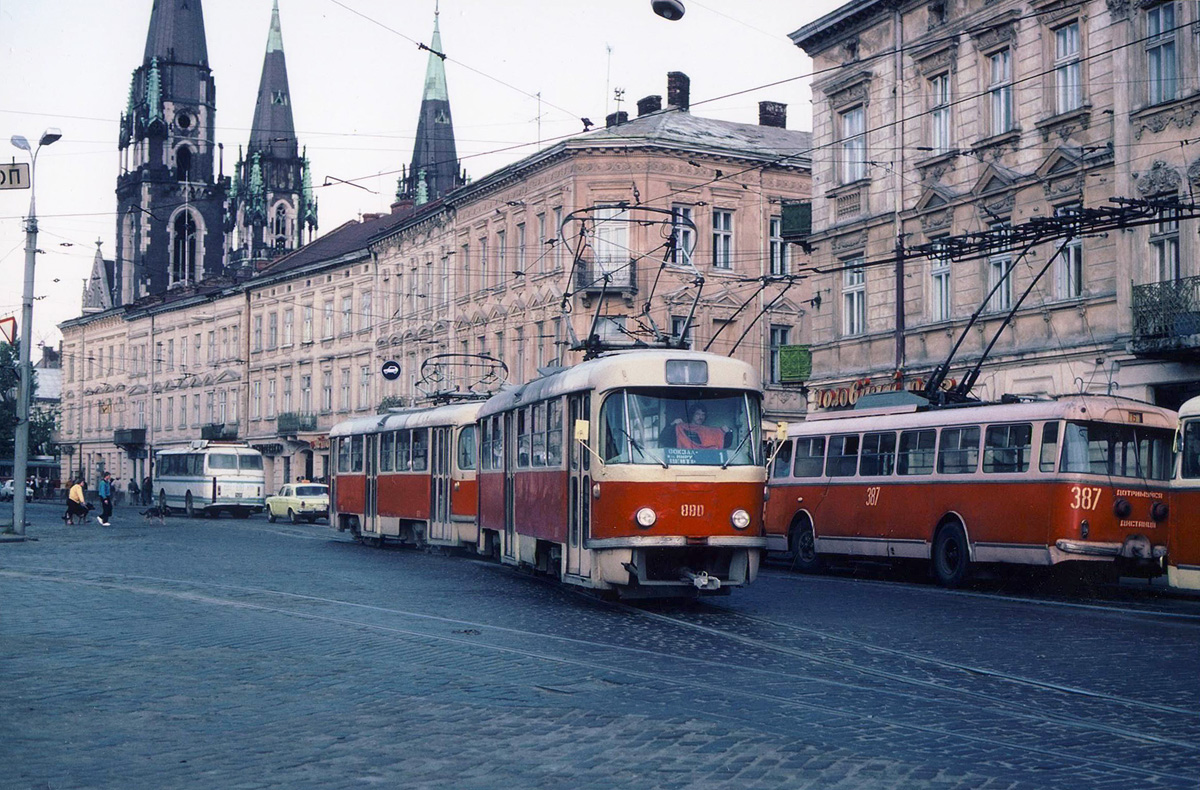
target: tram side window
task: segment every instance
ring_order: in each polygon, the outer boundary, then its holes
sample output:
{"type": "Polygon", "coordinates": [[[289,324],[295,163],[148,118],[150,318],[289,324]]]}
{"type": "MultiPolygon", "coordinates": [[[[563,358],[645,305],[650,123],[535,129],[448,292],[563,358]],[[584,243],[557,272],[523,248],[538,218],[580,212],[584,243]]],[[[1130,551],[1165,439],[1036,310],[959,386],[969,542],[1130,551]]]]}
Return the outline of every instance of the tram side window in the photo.
{"type": "Polygon", "coordinates": [[[531,408],[532,414],[532,451],[531,464],[536,467],[546,467],[546,402],[534,404],[531,408]]]}
{"type": "Polygon", "coordinates": [[[412,471],[426,471],[428,467],[428,429],[423,428],[412,430],[412,471]]]}
{"type": "Polygon", "coordinates": [[[970,474],[978,469],[980,430],[978,426],[957,428],[944,428],[941,433],[941,443],[938,455],[938,472],[945,474],[970,474]]]}
{"type": "Polygon", "coordinates": [[[398,472],[410,471],[411,466],[410,439],[411,431],[402,430],[395,433],[395,449],[396,457],[394,469],[398,472]]]}
{"type": "Polygon", "coordinates": [[[1039,461],[1039,471],[1046,473],[1053,473],[1055,469],[1059,431],[1059,422],[1043,424],[1039,461]]]}
{"type": "Polygon", "coordinates": [[[796,478],[808,478],[821,477],[824,466],[825,454],[825,437],[802,437],[795,440],[793,474],[796,478]]]}
{"type": "Polygon", "coordinates": [[[856,434],[829,437],[829,452],[826,462],[826,477],[839,477],[852,476],[856,473],[860,443],[860,437],[856,434]]]}
{"type": "Polygon", "coordinates": [[[476,428],[473,424],[463,427],[459,435],[457,454],[457,465],[460,471],[474,471],[476,467],[476,428]]]}
{"type": "Polygon", "coordinates": [[[983,472],[988,473],[1023,473],[1028,471],[1031,459],[1032,437],[1032,424],[1017,424],[1015,425],[992,425],[986,429],[983,458],[983,472]]]}
{"type": "Polygon", "coordinates": [[[1195,479],[1200,478],[1200,420],[1192,420],[1186,423],[1183,433],[1181,474],[1184,479],[1195,479]]]}
{"type": "Polygon", "coordinates": [[[498,415],[492,418],[491,464],[491,468],[495,470],[503,470],[504,440],[503,435],[502,416],[498,415]]]}
{"type": "Polygon", "coordinates": [[[530,418],[530,407],[523,407],[516,412],[517,454],[517,468],[527,468],[530,464],[530,454],[532,422],[530,418]]]}
{"type": "Polygon", "coordinates": [[[772,479],[780,479],[787,478],[790,473],[792,458],[792,441],[788,440],[783,443],[775,455],[771,475],[772,479]]]}
{"type": "Polygon", "coordinates": [[[351,468],[350,459],[350,452],[351,442],[349,437],[338,439],[338,448],[337,452],[338,468],[338,473],[349,473],[351,468]]]}
{"type": "Polygon", "coordinates": [[[480,440],[480,468],[484,471],[488,471],[495,468],[493,461],[493,444],[491,427],[496,418],[489,418],[482,421],[481,425],[482,429],[480,440]]]}
{"type": "Polygon", "coordinates": [[[928,475],[933,473],[934,467],[936,440],[936,431],[932,429],[903,431],[900,436],[897,470],[899,475],[928,475]]]}
{"type": "Polygon", "coordinates": [[[546,449],[547,465],[551,467],[557,467],[561,465],[562,459],[563,410],[561,400],[557,399],[548,402],[546,449]]]}
{"type": "Polygon", "coordinates": [[[603,432],[603,445],[602,454],[606,463],[615,462],[624,463],[628,461],[627,451],[628,447],[628,439],[625,428],[625,392],[618,392],[607,399],[604,404],[602,417],[604,421],[603,432]]]}
{"type": "Polygon", "coordinates": [[[360,435],[351,437],[351,472],[362,472],[364,463],[364,437],[360,435]]]}
{"type": "Polygon", "coordinates": [[[392,471],[394,464],[394,457],[395,435],[393,432],[387,432],[380,435],[379,449],[380,459],[379,468],[381,472],[385,472],[392,471]]]}
{"type": "Polygon", "coordinates": [[[896,434],[893,432],[865,434],[862,441],[862,453],[860,474],[864,476],[883,476],[890,475],[894,472],[896,453],[896,434]]]}

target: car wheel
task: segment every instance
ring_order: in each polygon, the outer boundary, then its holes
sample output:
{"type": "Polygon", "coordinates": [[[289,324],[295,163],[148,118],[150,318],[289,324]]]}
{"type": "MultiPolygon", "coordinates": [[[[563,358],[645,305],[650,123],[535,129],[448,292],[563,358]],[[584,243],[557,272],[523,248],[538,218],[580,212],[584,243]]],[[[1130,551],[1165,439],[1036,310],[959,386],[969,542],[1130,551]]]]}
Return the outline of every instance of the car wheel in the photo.
{"type": "Polygon", "coordinates": [[[267,509],[267,516],[269,523],[276,523],[276,517],[272,509],[269,506],[267,509]]]}
{"type": "Polygon", "coordinates": [[[289,508],[288,513],[288,519],[291,524],[299,524],[299,519],[293,510],[289,508]]]}

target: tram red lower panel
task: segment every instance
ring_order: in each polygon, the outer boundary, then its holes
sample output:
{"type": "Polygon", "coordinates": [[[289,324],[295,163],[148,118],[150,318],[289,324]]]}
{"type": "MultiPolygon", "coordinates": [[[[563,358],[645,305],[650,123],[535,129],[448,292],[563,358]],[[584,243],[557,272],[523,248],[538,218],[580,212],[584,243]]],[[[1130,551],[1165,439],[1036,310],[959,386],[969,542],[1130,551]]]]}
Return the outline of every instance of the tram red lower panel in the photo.
{"type": "Polygon", "coordinates": [[[462,517],[476,518],[478,514],[478,484],[476,480],[459,480],[452,483],[453,491],[451,498],[451,511],[453,516],[462,517]]]}
{"type": "Polygon", "coordinates": [[[516,529],[520,534],[554,542],[565,543],[567,539],[568,517],[567,486],[568,476],[565,470],[519,471],[514,478],[514,509],[516,529]]]}
{"type": "Polygon", "coordinates": [[[431,492],[430,477],[427,473],[381,475],[377,477],[377,511],[380,516],[393,517],[412,520],[427,520],[430,516],[431,492]]]}
{"type": "Polygon", "coordinates": [[[336,480],[336,509],[338,513],[361,514],[365,513],[365,476],[359,475],[347,475],[339,474],[336,480]]]}
{"type": "Polygon", "coordinates": [[[605,481],[600,484],[600,496],[592,500],[591,537],[597,539],[632,537],[672,536],[713,537],[722,536],[757,537],[763,534],[762,514],[763,482],[730,482],[726,483],[694,482],[631,482],[605,481]],[[635,522],[636,512],[645,506],[655,510],[657,519],[653,527],[643,528],[635,522]],[[735,529],[731,522],[731,513],[742,508],[751,516],[750,526],[742,530],[735,529]]]}

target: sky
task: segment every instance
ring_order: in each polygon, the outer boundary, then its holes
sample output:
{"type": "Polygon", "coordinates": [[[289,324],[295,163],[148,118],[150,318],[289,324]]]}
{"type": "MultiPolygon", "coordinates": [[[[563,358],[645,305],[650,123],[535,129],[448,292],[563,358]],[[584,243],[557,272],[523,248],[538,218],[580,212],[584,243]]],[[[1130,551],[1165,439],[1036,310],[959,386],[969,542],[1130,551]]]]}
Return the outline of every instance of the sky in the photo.
{"type": "MultiPolygon", "coordinates": [[[[618,108],[614,92],[623,88],[622,109],[635,116],[638,98],[666,94],[666,73],[680,70],[690,77],[693,114],[755,124],[759,100],[787,103],[789,128],[811,130],[809,79],[811,62],[786,36],[841,4],[842,0],[685,0],[686,15],[675,23],[657,17],[646,0],[440,0],[440,25],[458,154],[470,178],[477,179],[582,129],[581,116],[598,123],[618,108]]],[[[106,258],[114,253],[119,117],[126,105],[132,72],[141,63],[153,0],[0,0],[0,134],[37,140],[48,126],[60,128],[63,139],[41,150],[35,172],[39,231],[33,342],[57,346],[59,322],[79,314],[82,283],[90,273],[98,239],[106,258]]],[[[278,0],[296,132],[310,159],[322,234],[364,213],[386,212],[394,197],[399,169],[410,161],[428,54],[416,46],[432,37],[435,0],[278,0]]],[[[239,148],[248,141],[271,15],[272,0],[203,0],[209,60],[216,85],[216,135],[225,148],[225,174],[231,174],[239,148]]],[[[0,190],[0,317],[20,314],[29,190],[0,190]]],[[[15,161],[29,161],[25,152],[6,146],[15,161]]]]}

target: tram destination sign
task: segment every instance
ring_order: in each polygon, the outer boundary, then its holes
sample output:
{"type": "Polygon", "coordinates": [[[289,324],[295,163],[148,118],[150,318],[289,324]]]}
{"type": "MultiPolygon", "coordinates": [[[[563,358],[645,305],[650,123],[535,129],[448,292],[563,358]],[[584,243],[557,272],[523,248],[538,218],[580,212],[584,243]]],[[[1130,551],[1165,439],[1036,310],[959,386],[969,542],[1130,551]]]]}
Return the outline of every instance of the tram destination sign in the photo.
{"type": "Polygon", "coordinates": [[[6,165],[0,164],[0,189],[28,189],[31,185],[29,164],[12,162],[6,165]]]}
{"type": "Polygon", "coordinates": [[[390,360],[383,363],[381,370],[383,377],[389,381],[398,379],[401,372],[401,367],[397,361],[390,360]]]}

